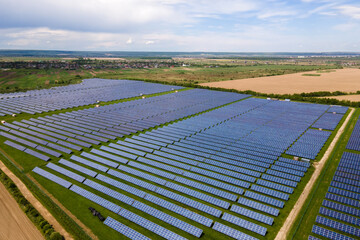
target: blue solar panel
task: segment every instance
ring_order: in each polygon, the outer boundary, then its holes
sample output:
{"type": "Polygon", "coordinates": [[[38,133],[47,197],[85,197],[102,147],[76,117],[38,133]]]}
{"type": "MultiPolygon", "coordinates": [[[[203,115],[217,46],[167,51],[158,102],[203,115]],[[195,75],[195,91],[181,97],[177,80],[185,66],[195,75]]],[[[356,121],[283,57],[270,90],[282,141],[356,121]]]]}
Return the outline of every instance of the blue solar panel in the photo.
{"type": "Polygon", "coordinates": [[[139,225],[166,239],[174,239],[185,240],[187,239],[165,228],[146,219],[125,209],[121,209],[119,213],[118,214],[126,219],[139,225]]]}
{"type": "Polygon", "coordinates": [[[360,217],[360,211],[359,209],[348,206],[338,203],[332,202],[327,200],[323,200],[323,201],[322,205],[326,207],[334,209],[338,211],[339,211],[356,216],[360,217]]]}
{"type": "Polygon", "coordinates": [[[319,213],[326,216],[331,217],[335,219],[341,220],[341,221],[353,224],[357,226],[360,226],[360,218],[358,218],[345,214],[329,209],[322,207],[321,206],[319,213]]]}
{"type": "Polygon", "coordinates": [[[262,202],[278,207],[283,208],[284,204],[285,203],[281,201],[276,199],[265,196],[261,194],[255,193],[250,191],[246,191],[244,195],[245,196],[262,202]]]}
{"type": "Polygon", "coordinates": [[[90,170],[89,169],[78,165],[68,161],[64,159],[60,159],[59,163],[65,166],[67,166],[80,172],[90,176],[93,177],[94,177],[98,174],[94,171],[90,170]]]}
{"type": "Polygon", "coordinates": [[[273,218],[256,212],[239,206],[237,205],[232,205],[230,210],[234,212],[247,217],[258,221],[266,224],[271,225],[273,224],[274,220],[273,218]]]}
{"type": "Polygon", "coordinates": [[[222,217],[223,220],[230,222],[241,227],[251,231],[259,234],[263,236],[265,236],[267,231],[267,228],[261,226],[256,224],[240,218],[227,213],[224,213],[222,217]]]}
{"type": "Polygon", "coordinates": [[[233,238],[240,240],[257,240],[257,238],[255,238],[239,231],[233,228],[227,226],[216,221],[212,228],[217,231],[222,233],[233,238]]]}
{"type": "Polygon", "coordinates": [[[119,164],[108,160],[92,154],[86,152],[82,152],[81,155],[82,156],[90,159],[103,164],[111,167],[116,168],[120,165],[119,164]]]}
{"type": "Polygon", "coordinates": [[[327,226],[327,227],[335,229],[339,231],[360,237],[360,233],[358,228],[353,227],[349,225],[343,224],[343,223],[320,216],[317,216],[316,219],[316,223],[318,223],[327,226]]]}
{"type": "Polygon", "coordinates": [[[62,174],[79,182],[83,182],[85,179],[85,178],[64,168],[58,166],[52,163],[48,163],[46,166],[62,174]]]}
{"type": "Polygon", "coordinates": [[[129,238],[133,240],[151,240],[151,239],[138,232],[123,224],[117,221],[110,217],[107,217],[104,222],[104,224],[110,227],[120,233],[129,238]]]}
{"type": "Polygon", "coordinates": [[[86,179],[84,183],[86,185],[103,193],[120,201],[126,204],[131,205],[132,205],[135,200],[125,195],[113,190],[102,185],[91,180],[87,179],[86,179]]]}
{"type": "Polygon", "coordinates": [[[210,219],[194,212],[170,202],[150,194],[145,194],[147,195],[143,198],[145,199],[160,206],[164,208],[172,211],[176,213],[192,220],[208,227],[212,226],[213,220],[210,219]]]}
{"type": "Polygon", "coordinates": [[[118,213],[121,209],[121,207],[99,196],[80,187],[76,185],[72,185],[70,188],[70,190],[80,195],[97,204],[115,213],[118,213]]]}
{"type": "Polygon", "coordinates": [[[117,155],[110,154],[106,152],[96,149],[92,149],[90,152],[94,153],[99,155],[113,160],[117,162],[119,162],[125,164],[129,161],[128,160],[121,157],[115,156],[117,155]]]}
{"type": "Polygon", "coordinates": [[[99,170],[103,172],[105,172],[109,169],[108,168],[93,162],[89,161],[77,156],[73,155],[69,158],[71,159],[82,164],[89,166],[95,169],[99,170]]]}
{"type": "Polygon", "coordinates": [[[35,167],[32,171],[54,182],[66,188],[69,188],[72,184],[72,183],[61,178],[40,168],[39,167],[35,167]]]}
{"type": "Polygon", "coordinates": [[[314,225],[313,224],[312,232],[316,234],[327,238],[337,240],[335,239],[348,240],[355,240],[355,239],[338,233],[321,227],[314,225]]]}
{"type": "Polygon", "coordinates": [[[203,230],[176,218],[157,209],[156,209],[138,201],[135,201],[132,205],[132,206],[157,218],[186,232],[194,236],[199,238],[202,234],[203,230]]]}
{"type": "Polygon", "coordinates": [[[220,217],[220,216],[222,212],[221,211],[217,209],[202,203],[196,201],[178,194],[159,187],[159,188],[156,189],[156,193],[157,193],[164,196],[194,208],[207,213],[216,217],[220,217]]]}

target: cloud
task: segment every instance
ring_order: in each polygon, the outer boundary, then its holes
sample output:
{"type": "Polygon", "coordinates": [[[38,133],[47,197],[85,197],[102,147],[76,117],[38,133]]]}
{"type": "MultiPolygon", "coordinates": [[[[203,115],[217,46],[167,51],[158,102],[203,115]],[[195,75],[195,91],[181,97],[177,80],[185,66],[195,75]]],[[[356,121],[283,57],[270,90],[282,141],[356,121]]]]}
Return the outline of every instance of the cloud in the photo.
{"type": "Polygon", "coordinates": [[[126,42],[126,44],[132,44],[133,42],[131,36],[126,42]]]}
{"type": "Polygon", "coordinates": [[[354,19],[359,19],[360,21],[360,7],[356,6],[348,5],[338,6],[337,8],[342,14],[350,17],[354,19]]]}
{"type": "Polygon", "coordinates": [[[0,0],[0,28],[30,27],[34,28],[41,27],[46,27],[54,29],[64,29],[78,31],[109,32],[130,32],[139,28],[145,25],[148,27],[164,22],[171,23],[184,23],[188,20],[179,12],[174,9],[172,5],[164,4],[160,1],[146,0],[74,0],[49,1],[47,0],[34,0],[30,1],[26,0],[0,0]]]}
{"type": "Polygon", "coordinates": [[[296,15],[296,12],[294,11],[270,11],[268,12],[262,13],[258,15],[258,18],[261,19],[265,19],[275,17],[277,17],[282,16],[280,17],[288,16],[292,16],[296,15]]]}
{"type": "Polygon", "coordinates": [[[147,45],[154,44],[156,42],[152,40],[149,40],[144,43],[147,45]]]}

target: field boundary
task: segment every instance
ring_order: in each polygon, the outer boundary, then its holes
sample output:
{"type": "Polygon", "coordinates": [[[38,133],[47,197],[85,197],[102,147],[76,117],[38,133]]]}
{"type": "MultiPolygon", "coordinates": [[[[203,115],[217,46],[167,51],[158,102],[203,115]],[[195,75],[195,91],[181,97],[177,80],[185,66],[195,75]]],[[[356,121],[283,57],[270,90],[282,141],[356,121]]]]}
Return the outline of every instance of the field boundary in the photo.
{"type": "Polygon", "coordinates": [[[23,182],[8,169],[2,161],[0,161],[0,169],[11,179],[22,194],[39,213],[53,226],[55,230],[65,237],[65,239],[73,239],[71,236],[61,225],[44,206],[39,202],[29,190],[23,182]]]}
{"type": "Polygon", "coordinates": [[[315,184],[322,171],[323,168],[328,160],[332,158],[332,154],[336,148],[338,142],[340,138],[345,131],[345,129],[354,113],[355,109],[351,108],[351,111],[344,122],[326,151],[321,160],[317,163],[315,163],[315,170],[311,178],[305,187],[303,191],[294,206],[292,210],[283,224],[282,228],[279,231],[275,239],[276,240],[286,240],[290,230],[305,203],[315,184]]]}

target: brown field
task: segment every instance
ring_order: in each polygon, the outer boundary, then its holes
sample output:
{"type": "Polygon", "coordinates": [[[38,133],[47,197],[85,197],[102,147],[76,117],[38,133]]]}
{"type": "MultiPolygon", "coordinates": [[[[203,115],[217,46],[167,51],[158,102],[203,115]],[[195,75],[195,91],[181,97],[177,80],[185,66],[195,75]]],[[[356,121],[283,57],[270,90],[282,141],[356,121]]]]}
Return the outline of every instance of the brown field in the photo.
{"type": "Polygon", "coordinates": [[[39,240],[44,238],[39,231],[35,226],[28,218],[23,211],[22,211],[17,203],[6,189],[3,184],[0,183],[0,239],[13,240],[39,240]]]}
{"type": "MultiPolygon", "coordinates": [[[[303,72],[299,73],[276,76],[252,78],[217,82],[207,83],[199,84],[205,86],[242,90],[252,90],[257,92],[266,93],[291,94],[307,92],[328,91],[332,92],[336,91],[353,92],[360,90],[360,69],[352,69],[339,69],[333,72],[321,73],[321,76],[303,76],[303,72]]],[[[316,70],[311,72],[305,72],[308,74],[319,74],[316,70]]]]}
{"type": "Polygon", "coordinates": [[[325,98],[331,98],[339,100],[346,100],[354,102],[359,102],[360,100],[360,95],[343,95],[341,96],[336,96],[322,97],[325,98]]]}

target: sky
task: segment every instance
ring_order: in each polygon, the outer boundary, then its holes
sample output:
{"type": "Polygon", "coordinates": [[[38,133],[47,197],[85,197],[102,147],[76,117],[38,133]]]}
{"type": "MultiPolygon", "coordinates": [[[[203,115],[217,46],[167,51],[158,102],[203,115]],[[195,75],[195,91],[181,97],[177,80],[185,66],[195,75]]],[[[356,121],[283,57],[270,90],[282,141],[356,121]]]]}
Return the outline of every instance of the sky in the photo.
{"type": "Polygon", "coordinates": [[[218,52],[322,52],[343,51],[360,52],[360,0],[0,0],[0,49],[66,50],[93,51],[193,51],[218,52]]]}

